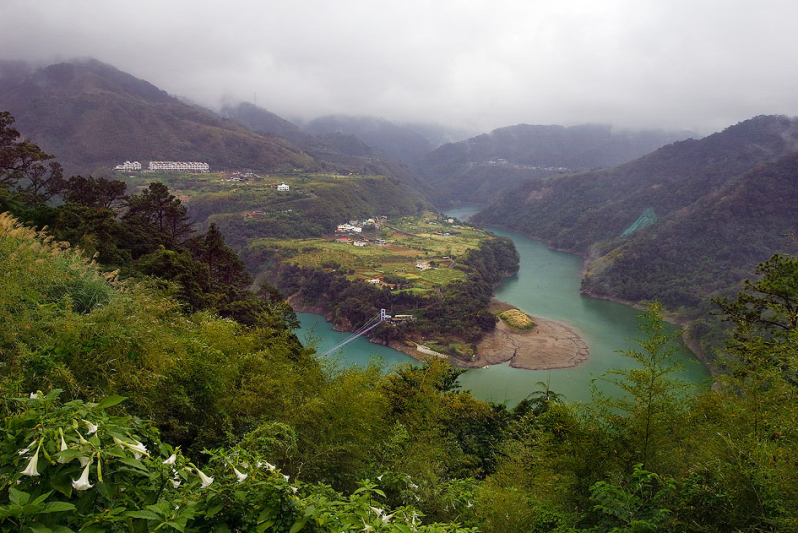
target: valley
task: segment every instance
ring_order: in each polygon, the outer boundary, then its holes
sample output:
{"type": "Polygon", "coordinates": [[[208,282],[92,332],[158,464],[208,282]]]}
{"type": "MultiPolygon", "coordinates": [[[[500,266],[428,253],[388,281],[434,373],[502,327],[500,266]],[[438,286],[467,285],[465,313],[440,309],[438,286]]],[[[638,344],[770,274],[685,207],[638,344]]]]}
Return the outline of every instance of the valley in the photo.
{"type": "Polygon", "coordinates": [[[296,125],[250,103],[205,110],[99,61],[85,60],[28,68],[0,63],[0,413],[0,530],[27,532],[231,531],[441,533],[780,532],[797,531],[797,117],[756,116],[698,140],[681,131],[629,130],[595,124],[506,126],[472,137],[450,130],[365,117],[329,116],[296,125]],[[209,162],[193,174],[138,172],[135,166],[113,170],[122,160],[209,162]],[[682,333],[696,346],[702,362],[681,343],[682,333]],[[689,324],[685,334],[666,317],[689,324]]]}

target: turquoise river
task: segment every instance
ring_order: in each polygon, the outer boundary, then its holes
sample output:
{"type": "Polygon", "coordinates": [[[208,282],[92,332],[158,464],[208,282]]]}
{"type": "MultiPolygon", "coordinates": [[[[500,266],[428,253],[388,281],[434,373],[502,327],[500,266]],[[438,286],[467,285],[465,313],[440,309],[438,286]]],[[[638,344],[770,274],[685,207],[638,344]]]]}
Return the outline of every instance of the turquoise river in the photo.
{"type": "MultiPolygon", "coordinates": [[[[490,228],[495,234],[510,237],[520,254],[520,269],[516,275],[505,280],[494,294],[496,298],[519,308],[528,314],[564,323],[580,334],[589,346],[590,353],[587,361],[568,369],[537,371],[511,368],[507,363],[492,366],[487,369],[470,369],[459,378],[462,388],[470,391],[479,399],[514,405],[538,388],[537,382],[549,382],[551,389],[563,395],[567,401],[590,402],[590,383],[611,368],[630,368],[634,362],[618,352],[637,346],[630,339],[640,336],[638,315],[640,311],[618,303],[589,297],[579,293],[583,259],[579,256],[551,250],[543,243],[512,232],[490,228]]],[[[415,361],[405,354],[360,338],[348,344],[335,355],[342,364],[366,365],[374,355],[383,358],[388,366],[415,361]]],[[[318,352],[323,353],[350,335],[333,330],[322,316],[298,312],[301,328],[297,333],[304,344],[314,342],[318,352]]],[[[687,350],[681,350],[677,355],[685,369],[675,376],[690,384],[705,386],[710,378],[709,371],[687,350]]],[[[448,215],[465,220],[476,211],[472,207],[449,211],[448,215]]]]}

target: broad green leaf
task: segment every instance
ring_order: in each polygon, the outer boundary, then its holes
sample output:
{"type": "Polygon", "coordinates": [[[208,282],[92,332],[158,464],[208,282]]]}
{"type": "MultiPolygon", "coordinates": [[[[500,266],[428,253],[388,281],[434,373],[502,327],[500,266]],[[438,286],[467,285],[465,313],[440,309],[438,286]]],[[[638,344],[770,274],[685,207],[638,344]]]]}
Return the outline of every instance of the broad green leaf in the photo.
{"type": "Polygon", "coordinates": [[[90,524],[81,528],[80,531],[82,533],[105,533],[106,529],[100,524],[90,524]]]}
{"type": "Polygon", "coordinates": [[[109,500],[113,500],[116,490],[116,485],[107,483],[103,483],[97,483],[96,488],[101,495],[105,498],[109,500]]]}
{"type": "Polygon", "coordinates": [[[71,503],[67,502],[56,501],[46,503],[40,512],[45,513],[58,512],[76,510],[75,506],[71,503]]]}
{"type": "Polygon", "coordinates": [[[274,523],[274,520],[268,520],[266,521],[261,523],[257,525],[256,532],[258,533],[262,533],[267,529],[271,527],[274,523]]]}
{"type": "Polygon", "coordinates": [[[54,533],[53,530],[43,524],[33,523],[28,526],[34,533],[54,533]]]}
{"type": "Polygon", "coordinates": [[[130,466],[139,470],[146,472],[148,471],[146,467],[139,461],[132,458],[125,457],[118,460],[126,465],[130,466]]]}
{"type": "Polygon", "coordinates": [[[53,400],[59,396],[63,390],[64,389],[53,389],[45,396],[44,400],[53,400]]]}
{"type": "Polygon", "coordinates": [[[30,494],[16,489],[11,486],[9,496],[10,501],[13,505],[20,506],[27,504],[30,499],[30,494]]]}
{"type": "Polygon", "coordinates": [[[163,523],[163,525],[167,525],[172,527],[176,529],[182,533],[184,532],[186,525],[186,519],[182,519],[184,520],[178,520],[170,521],[163,523]]]}
{"type": "Polygon", "coordinates": [[[53,533],[73,533],[75,532],[71,529],[65,526],[61,525],[55,525],[51,526],[53,533]]]}
{"type": "Polygon", "coordinates": [[[36,505],[41,503],[45,500],[51,495],[53,491],[49,491],[45,493],[36,498],[33,502],[30,502],[34,505],[36,505]]]}
{"type": "Polygon", "coordinates": [[[74,448],[69,448],[66,450],[60,451],[55,454],[55,458],[68,459],[73,459],[80,456],[86,456],[88,452],[84,451],[74,448]]]}
{"type": "Polygon", "coordinates": [[[113,395],[104,399],[97,405],[97,409],[105,409],[118,404],[126,400],[128,398],[121,396],[113,395]]]}
{"type": "Polygon", "coordinates": [[[308,519],[302,519],[302,520],[295,522],[292,526],[289,531],[289,533],[296,533],[302,529],[305,525],[307,523],[308,519]]]}
{"type": "Polygon", "coordinates": [[[206,517],[212,517],[218,513],[223,508],[223,504],[219,504],[210,508],[206,513],[206,517]]]}
{"type": "Polygon", "coordinates": [[[137,510],[125,513],[125,516],[135,518],[160,521],[163,518],[158,514],[154,513],[153,511],[147,510],[137,510]]]}

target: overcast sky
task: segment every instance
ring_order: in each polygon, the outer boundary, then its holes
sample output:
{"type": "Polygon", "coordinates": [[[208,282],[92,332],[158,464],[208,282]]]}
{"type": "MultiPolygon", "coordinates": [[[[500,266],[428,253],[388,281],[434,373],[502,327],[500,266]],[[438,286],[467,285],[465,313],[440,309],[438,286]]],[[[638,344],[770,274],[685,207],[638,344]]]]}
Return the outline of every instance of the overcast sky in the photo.
{"type": "Polygon", "coordinates": [[[99,59],[174,94],[216,109],[224,101],[249,101],[292,120],[336,113],[381,116],[397,122],[423,121],[465,126],[483,131],[514,124],[555,124],[604,123],[628,127],[686,128],[707,134],[759,114],[798,114],[798,0],[226,0],[0,0],[0,58],[51,61],[87,56],[99,59]]]}

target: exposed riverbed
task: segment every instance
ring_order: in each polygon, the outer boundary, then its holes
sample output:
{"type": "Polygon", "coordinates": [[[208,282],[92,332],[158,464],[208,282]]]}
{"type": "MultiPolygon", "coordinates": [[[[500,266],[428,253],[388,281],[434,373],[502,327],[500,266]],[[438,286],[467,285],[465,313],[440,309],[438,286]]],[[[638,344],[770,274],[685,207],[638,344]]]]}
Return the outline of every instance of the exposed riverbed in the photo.
{"type": "MultiPolygon", "coordinates": [[[[518,308],[530,315],[563,324],[576,333],[588,346],[589,353],[585,360],[570,368],[546,370],[530,370],[513,368],[509,362],[468,370],[458,379],[463,388],[472,391],[477,398],[514,405],[537,388],[536,383],[549,381],[551,389],[565,396],[568,401],[590,402],[590,383],[610,368],[631,368],[634,362],[616,351],[634,348],[636,344],[628,340],[640,336],[636,315],[641,312],[619,303],[588,297],[579,293],[583,261],[581,257],[548,249],[546,244],[512,232],[490,228],[495,234],[511,237],[520,254],[520,269],[516,275],[505,280],[495,293],[495,298],[518,308]]],[[[362,338],[346,346],[340,355],[344,363],[366,365],[371,354],[378,354],[390,364],[414,361],[409,356],[383,346],[376,345],[362,338]]],[[[303,328],[299,333],[301,340],[313,323],[315,335],[319,340],[318,352],[324,352],[327,345],[334,346],[349,335],[333,331],[321,316],[298,313],[303,328]]],[[[711,375],[687,349],[676,355],[685,367],[678,377],[690,384],[704,385],[711,375]]],[[[474,213],[474,209],[449,210],[448,215],[463,219],[474,213]]]]}

